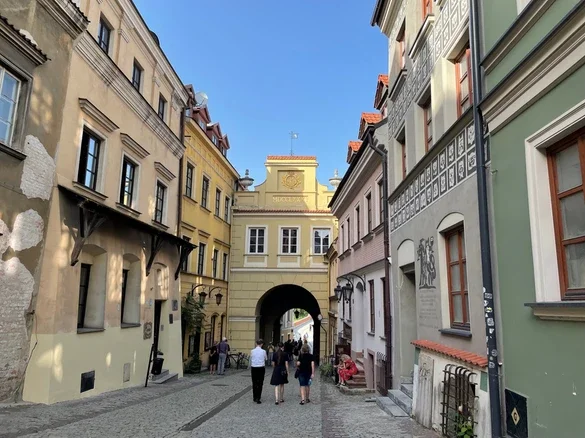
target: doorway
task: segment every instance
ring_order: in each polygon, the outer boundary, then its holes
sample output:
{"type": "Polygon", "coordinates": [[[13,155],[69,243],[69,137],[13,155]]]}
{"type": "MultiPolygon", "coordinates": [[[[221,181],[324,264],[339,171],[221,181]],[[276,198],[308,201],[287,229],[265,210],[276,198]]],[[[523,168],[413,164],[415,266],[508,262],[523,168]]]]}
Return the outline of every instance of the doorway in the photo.
{"type": "Polygon", "coordinates": [[[400,377],[402,382],[411,382],[414,371],[414,350],[412,347],[411,342],[417,339],[417,311],[416,280],[415,267],[414,263],[410,263],[400,268],[402,279],[400,290],[400,305],[401,319],[400,323],[401,329],[401,356],[400,377]]]}
{"type": "Polygon", "coordinates": [[[155,300],[154,319],[153,335],[154,351],[154,355],[155,359],[158,356],[159,348],[160,331],[161,319],[162,306],[163,300],[155,300]]]}

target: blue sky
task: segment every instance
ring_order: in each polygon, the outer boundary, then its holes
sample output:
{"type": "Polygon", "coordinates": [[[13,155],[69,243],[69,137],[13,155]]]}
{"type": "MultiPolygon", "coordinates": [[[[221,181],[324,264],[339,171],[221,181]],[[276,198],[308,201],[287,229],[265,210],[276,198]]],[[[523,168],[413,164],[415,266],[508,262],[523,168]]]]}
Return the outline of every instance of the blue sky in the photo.
{"type": "Polygon", "coordinates": [[[319,162],[318,177],[321,183],[326,183],[336,167],[343,174],[347,167],[345,161],[348,141],[356,139],[361,111],[374,111],[373,106],[377,75],[387,71],[387,40],[378,29],[369,25],[376,0],[175,0],[162,3],[154,0],[134,0],[149,27],[158,35],[163,49],[184,83],[192,83],[196,90],[206,92],[209,97],[208,107],[213,121],[218,121],[230,140],[229,159],[242,175],[247,168],[257,184],[265,179],[264,161],[267,155],[288,155],[290,151],[290,131],[299,132],[299,138],[293,142],[295,155],[316,155],[319,162]]]}

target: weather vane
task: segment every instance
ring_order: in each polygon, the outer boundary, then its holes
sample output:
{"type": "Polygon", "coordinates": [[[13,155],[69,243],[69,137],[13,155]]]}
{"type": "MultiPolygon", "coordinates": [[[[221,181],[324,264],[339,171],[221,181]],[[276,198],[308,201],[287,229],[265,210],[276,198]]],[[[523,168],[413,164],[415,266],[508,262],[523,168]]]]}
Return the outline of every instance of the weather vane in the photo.
{"type": "Polygon", "coordinates": [[[291,146],[290,144],[290,155],[292,156],[294,155],[293,150],[293,140],[298,139],[298,136],[299,134],[292,131],[290,133],[291,146]]]}

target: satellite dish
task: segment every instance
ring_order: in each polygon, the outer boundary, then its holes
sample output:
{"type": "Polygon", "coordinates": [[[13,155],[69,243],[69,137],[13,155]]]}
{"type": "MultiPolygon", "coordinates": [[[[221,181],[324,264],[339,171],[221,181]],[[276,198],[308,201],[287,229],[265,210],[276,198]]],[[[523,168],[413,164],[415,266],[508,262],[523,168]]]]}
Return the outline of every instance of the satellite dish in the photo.
{"type": "Polygon", "coordinates": [[[195,94],[195,102],[197,107],[201,107],[206,105],[208,101],[208,97],[206,94],[206,93],[200,91],[195,94]]]}

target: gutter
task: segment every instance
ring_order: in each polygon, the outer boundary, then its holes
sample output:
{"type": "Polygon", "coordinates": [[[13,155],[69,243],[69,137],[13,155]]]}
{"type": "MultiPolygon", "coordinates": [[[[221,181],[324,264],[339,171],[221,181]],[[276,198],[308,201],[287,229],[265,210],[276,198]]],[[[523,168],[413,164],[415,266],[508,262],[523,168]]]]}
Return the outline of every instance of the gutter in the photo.
{"type": "Polygon", "coordinates": [[[503,437],[501,400],[500,395],[500,369],[498,361],[498,351],[496,311],[494,297],[490,234],[487,183],[486,150],[485,137],[488,133],[479,104],[483,98],[483,88],[481,62],[479,0],[470,0],[470,23],[469,34],[471,53],[473,93],[473,111],[475,132],[478,199],[480,242],[485,322],[487,350],[491,429],[491,437],[496,438],[503,437]]]}
{"type": "Polygon", "coordinates": [[[379,21],[381,13],[385,5],[386,1],[387,0],[377,0],[373,14],[371,20],[370,25],[373,27],[379,24],[379,21]]]}

